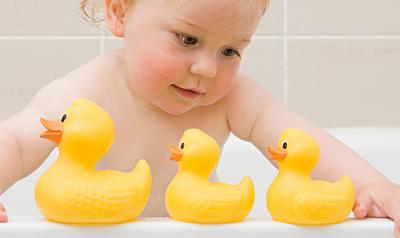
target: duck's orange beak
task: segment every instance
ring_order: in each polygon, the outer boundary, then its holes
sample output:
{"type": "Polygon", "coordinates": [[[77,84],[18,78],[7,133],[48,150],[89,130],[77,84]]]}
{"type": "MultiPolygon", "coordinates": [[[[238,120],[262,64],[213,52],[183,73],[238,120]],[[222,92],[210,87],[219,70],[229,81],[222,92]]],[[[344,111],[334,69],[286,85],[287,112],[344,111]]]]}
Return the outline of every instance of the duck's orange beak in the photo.
{"type": "Polygon", "coordinates": [[[271,146],[269,146],[268,149],[268,151],[271,155],[270,160],[275,160],[280,161],[284,160],[287,154],[287,152],[279,148],[271,146]]]}
{"type": "Polygon", "coordinates": [[[41,118],[40,119],[41,124],[48,130],[43,132],[40,135],[41,138],[45,138],[57,144],[59,144],[61,141],[62,136],[63,132],[63,127],[61,122],[57,120],[58,121],[51,121],[41,118]]]}
{"type": "Polygon", "coordinates": [[[176,161],[180,161],[183,155],[183,154],[182,150],[177,147],[169,147],[170,153],[171,151],[171,155],[170,159],[176,161]]]}

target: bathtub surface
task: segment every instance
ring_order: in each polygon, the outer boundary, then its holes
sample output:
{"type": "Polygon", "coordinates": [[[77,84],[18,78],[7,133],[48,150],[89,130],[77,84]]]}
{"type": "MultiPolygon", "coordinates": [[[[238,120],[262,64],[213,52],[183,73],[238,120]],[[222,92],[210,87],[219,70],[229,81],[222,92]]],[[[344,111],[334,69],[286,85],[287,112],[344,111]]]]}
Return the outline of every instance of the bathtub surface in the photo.
{"type": "Polygon", "coordinates": [[[11,217],[8,223],[0,224],[0,237],[44,237],[48,238],[55,237],[60,238],[69,237],[86,238],[117,237],[122,238],[126,237],[145,238],[151,237],[174,238],[185,238],[210,237],[217,238],[221,237],[238,238],[271,238],[322,237],[327,238],[332,237],[378,237],[382,238],[389,237],[394,237],[392,230],[394,226],[393,222],[388,219],[372,219],[356,220],[351,218],[344,222],[339,224],[327,226],[313,227],[297,226],[274,221],[270,219],[248,219],[242,222],[229,224],[215,225],[202,225],[192,224],[174,221],[168,218],[141,218],[134,222],[116,225],[102,226],[76,226],[66,225],[49,222],[42,218],[36,217],[11,217]]]}
{"type": "MultiPolygon", "coordinates": [[[[332,226],[315,228],[311,227],[299,227],[272,221],[266,208],[265,196],[268,187],[278,171],[264,158],[264,156],[250,144],[242,141],[232,135],[225,145],[223,154],[217,172],[222,182],[237,183],[246,175],[251,176],[255,186],[255,202],[249,217],[245,222],[227,225],[203,226],[175,222],[165,218],[144,218],[133,223],[104,227],[86,227],[68,226],[46,222],[42,217],[35,205],[33,191],[38,178],[54,161],[57,154],[53,153],[50,157],[41,167],[28,177],[20,181],[0,197],[0,201],[5,205],[10,218],[10,223],[0,224],[0,237],[52,237],[62,238],[67,237],[109,237],[113,235],[117,237],[172,237],[176,238],[183,237],[264,237],[349,237],[391,237],[394,226],[392,221],[385,219],[349,220],[344,223],[332,226]]],[[[349,146],[390,179],[396,183],[400,183],[400,174],[398,170],[400,166],[400,127],[393,128],[326,128],[328,132],[349,146]]]]}

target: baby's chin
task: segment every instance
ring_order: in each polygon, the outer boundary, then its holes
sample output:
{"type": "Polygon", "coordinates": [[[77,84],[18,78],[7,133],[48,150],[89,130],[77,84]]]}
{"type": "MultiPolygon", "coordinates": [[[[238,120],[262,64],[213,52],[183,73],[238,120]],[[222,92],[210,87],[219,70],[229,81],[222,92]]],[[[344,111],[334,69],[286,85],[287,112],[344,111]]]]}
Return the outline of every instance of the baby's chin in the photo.
{"type": "Polygon", "coordinates": [[[168,114],[176,116],[182,115],[188,112],[197,107],[199,106],[195,104],[193,105],[184,105],[177,103],[171,103],[167,105],[164,105],[162,104],[158,106],[161,110],[168,114]]]}

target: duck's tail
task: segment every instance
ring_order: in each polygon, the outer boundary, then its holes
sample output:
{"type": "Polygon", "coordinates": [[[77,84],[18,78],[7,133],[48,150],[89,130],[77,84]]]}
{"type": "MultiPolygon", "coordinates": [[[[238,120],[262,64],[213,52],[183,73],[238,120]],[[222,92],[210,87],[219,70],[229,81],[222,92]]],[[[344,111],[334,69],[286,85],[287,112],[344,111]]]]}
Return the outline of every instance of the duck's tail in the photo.
{"type": "Polygon", "coordinates": [[[147,200],[148,195],[150,194],[152,181],[151,169],[148,163],[144,160],[139,160],[134,169],[130,172],[129,173],[133,179],[135,179],[134,183],[136,183],[139,188],[143,195],[144,193],[143,199],[147,200]]]}
{"type": "Polygon", "coordinates": [[[138,178],[144,179],[145,180],[141,182],[150,182],[151,184],[152,177],[151,173],[151,169],[149,165],[145,160],[142,159],[138,161],[134,169],[130,172],[128,173],[132,175],[132,177],[133,177],[137,179],[138,178]]]}
{"type": "Polygon", "coordinates": [[[150,167],[146,160],[140,159],[137,163],[135,167],[131,172],[132,173],[133,173],[139,170],[140,171],[150,169],[150,167]]]}
{"type": "Polygon", "coordinates": [[[354,206],[355,198],[355,189],[352,181],[350,177],[346,175],[344,176],[343,176],[338,180],[336,184],[341,187],[342,194],[343,194],[347,197],[345,201],[346,201],[344,205],[347,209],[345,210],[351,211],[352,207],[354,206]]]}
{"type": "Polygon", "coordinates": [[[356,196],[355,195],[355,191],[354,186],[350,177],[346,175],[344,176],[342,176],[336,183],[337,185],[343,189],[346,193],[347,194],[356,196]]]}
{"type": "Polygon", "coordinates": [[[242,201],[243,206],[242,211],[249,213],[254,203],[254,186],[252,181],[250,177],[247,176],[246,175],[238,185],[239,186],[241,191],[243,191],[243,203],[242,201]]]}

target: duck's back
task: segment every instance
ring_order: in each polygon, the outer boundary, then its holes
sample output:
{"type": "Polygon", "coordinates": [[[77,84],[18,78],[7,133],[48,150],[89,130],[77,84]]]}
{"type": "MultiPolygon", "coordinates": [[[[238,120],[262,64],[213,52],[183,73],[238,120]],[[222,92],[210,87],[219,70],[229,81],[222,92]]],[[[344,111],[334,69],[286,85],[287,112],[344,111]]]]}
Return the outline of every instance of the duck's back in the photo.
{"type": "MultiPolygon", "coordinates": [[[[151,175],[143,174],[141,181],[137,181],[132,177],[133,173],[122,173],[118,171],[83,171],[78,169],[75,171],[70,170],[66,171],[61,170],[62,167],[53,166],[40,177],[35,190],[35,197],[39,208],[44,215],[50,220],[65,223],[110,223],[126,221],[135,219],[143,209],[150,189],[151,179],[151,175]]],[[[149,173],[149,170],[137,171],[137,173],[149,173]]]]}
{"type": "Polygon", "coordinates": [[[350,179],[345,176],[335,183],[331,183],[320,180],[313,181],[307,178],[298,178],[295,180],[289,177],[278,177],[273,182],[270,187],[267,194],[267,206],[273,218],[280,221],[297,224],[327,224],[336,223],[344,220],[350,212],[354,203],[354,189],[350,179]]]}
{"type": "Polygon", "coordinates": [[[167,190],[166,201],[167,208],[171,216],[178,220],[200,223],[221,223],[234,222],[242,220],[247,216],[252,207],[254,200],[254,190],[253,185],[249,177],[245,177],[239,185],[230,185],[222,183],[213,183],[200,179],[184,179],[177,177],[171,183],[167,190]]]}

